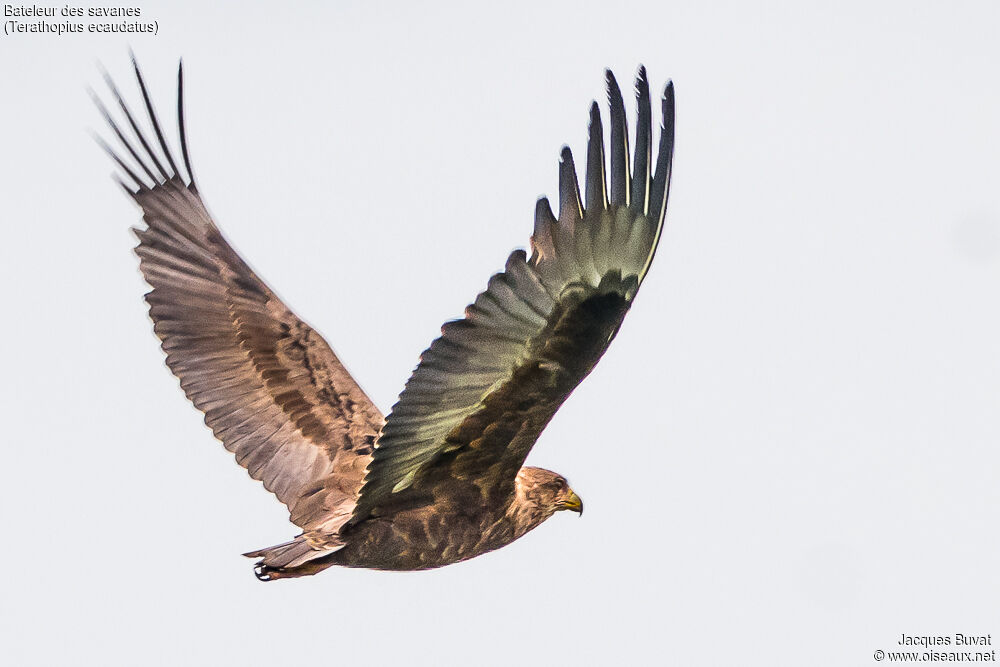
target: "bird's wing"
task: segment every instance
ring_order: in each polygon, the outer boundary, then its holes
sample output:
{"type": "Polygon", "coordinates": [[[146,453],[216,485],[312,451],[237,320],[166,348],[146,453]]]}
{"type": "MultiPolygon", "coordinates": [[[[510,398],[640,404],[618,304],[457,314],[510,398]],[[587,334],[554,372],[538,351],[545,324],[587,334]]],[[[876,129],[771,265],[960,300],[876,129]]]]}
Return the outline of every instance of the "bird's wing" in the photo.
{"type": "Polygon", "coordinates": [[[168,365],[195,406],[205,413],[206,424],[251,475],[288,506],[292,521],[307,530],[333,536],[351,515],[383,418],[322,337],[292,313],[254,273],[222,235],[207,212],[194,181],[189,162],[183,122],[183,70],[178,73],[178,117],[182,155],[188,178],[186,182],[166,144],[139,69],[134,68],[162,157],[157,154],[109,78],[110,88],[129,125],[124,131],[95,96],[97,104],[134,165],[103,144],[136,186],[122,185],[142,209],[146,229],[136,229],[141,272],[153,289],[145,297],[168,365]],[[138,143],[126,137],[129,127],[138,143]]]}
{"type": "Polygon", "coordinates": [[[497,504],[512,494],[514,477],[544,426],[580,381],[591,371],[616,333],[650,265],[660,237],[669,188],[673,142],[674,101],[672,84],[667,83],[662,100],[662,122],[655,170],[651,176],[651,110],[645,69],[640,68],[636,84],[638,114],[634,160],[630,170],[628,136],[622,95],[610,70],[606,73],[610,110],[610,192],[606,185],[603,134],[598,104],[592,105],[584,200],[580,196],[571,152],[564,147],[560,167],[560,207],[557,219],[544,198],[537,203],[531,257],[519,250],[510,255],[504,272],[493,276],[462,319],[444,324],[441,335],[424,353],[381,432],[351,523],[407,507],[452,498],[456,510],[471,510],[476,503],[497,504]]]}

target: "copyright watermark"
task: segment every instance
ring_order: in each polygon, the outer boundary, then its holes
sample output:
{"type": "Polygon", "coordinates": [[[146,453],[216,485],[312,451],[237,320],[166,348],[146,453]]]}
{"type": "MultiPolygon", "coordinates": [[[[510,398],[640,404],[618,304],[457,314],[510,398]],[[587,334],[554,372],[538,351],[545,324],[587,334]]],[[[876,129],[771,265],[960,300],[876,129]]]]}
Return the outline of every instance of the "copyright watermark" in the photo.
{"type": "Polygon", "coordinates": [[[975,634],[956,633],[948,635],[913,635],[901,634],[892,650],[876,649],[873,654],[874,662],[897,662],[901,663],[918,662],[959,662],[982,663],[997,662],[996,652],[993,647],[992,634],[975,634]]]}

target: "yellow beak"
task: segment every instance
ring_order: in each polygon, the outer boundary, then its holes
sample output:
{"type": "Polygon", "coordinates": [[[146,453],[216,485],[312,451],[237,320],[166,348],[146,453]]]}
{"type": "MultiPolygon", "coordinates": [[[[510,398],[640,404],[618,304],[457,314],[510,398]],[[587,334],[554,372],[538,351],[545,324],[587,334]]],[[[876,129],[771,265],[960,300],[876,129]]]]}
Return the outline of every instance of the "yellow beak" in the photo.
{"type": "Polygon", "coordinates": [[[582,516],[583,508],[583,503],[580,497],[574,492],[571,489],[568,494],[561,504],[561,509],[576,511],[582,516]]]}

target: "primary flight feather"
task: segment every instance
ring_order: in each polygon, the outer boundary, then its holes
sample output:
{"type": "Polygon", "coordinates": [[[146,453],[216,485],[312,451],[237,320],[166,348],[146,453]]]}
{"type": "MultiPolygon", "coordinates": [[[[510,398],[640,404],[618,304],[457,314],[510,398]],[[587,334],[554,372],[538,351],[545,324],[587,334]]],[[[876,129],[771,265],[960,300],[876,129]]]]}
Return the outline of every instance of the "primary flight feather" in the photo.
{"type": "Polygon", "coordinates": [[[152,288],[145,298],[169,366],[214,433],[245,469],[286,505],[301,534],[286,543],[250,552],[258,578],[268,580],[313,574],[334,565],[392,570],[420,570],[462,561],[510,543],[561,509],[582,512],[582,502],[558,473],[523,465],[528,452],[561,404],[594,367],[617,332],[652,261],[661,233],[670,184],[674,113],[673,87],[668,81],[661,100],[662,118],[654,167],[651,105],[645,69],[640,67],[636,80],[637,118],[632,162],[622,93],[611,71],[605,72],[611,119],[608,180],[601,115],[596,101],[591,108],[584,191],[581,197],[571,151],[564,147],[560,159],[558,217],[544,197],[537,202],[530,254],[517,249],[459,320],[449,322],[424,354],[388,417],[382,415],[320,335],[290,311],[229,245],[205,208],[191,168],[184,123],[182,67],[178,72],[179,162],[170,151],[139,69],[132,61],[155,143],[149,139],[110,78],[107,83],[126,123],[120,124],[95,95],[95,101],[125,153],[102,144],[130,180],[121,184],[142,210],[145,228],[136,230],[141,273],[152,288]]]}

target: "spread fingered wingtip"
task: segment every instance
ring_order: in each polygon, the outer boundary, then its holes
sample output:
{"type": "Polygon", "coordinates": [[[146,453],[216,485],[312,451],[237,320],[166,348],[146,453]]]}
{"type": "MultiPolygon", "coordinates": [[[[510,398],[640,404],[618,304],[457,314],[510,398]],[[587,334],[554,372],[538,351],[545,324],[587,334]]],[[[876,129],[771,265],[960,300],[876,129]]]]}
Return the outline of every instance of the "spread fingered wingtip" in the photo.
{"type": "Polygon", "coordinates": [[[183,89],[183,60],[180,59],[178,65],[178,79],[177,104],[178,124],[182,157],[188,177],[188,186],[192,192],[197,192],[197,187],[194,174],[190,162],[186,134],[183,89]]]}
{"type": "Polygon", "coordinates": [[[646,70],[644,66],[640,65],[637,73],[635,85],[637,109],[636,141],[630,205],[638,215],[645,215],[648,209],[651,151],[651,104],[646,70]]]}
{"type": "MultiPolygon", "coordinates": [[[[134,52],[129,50],[130,59],[156,141],[166,162],[166,167],[139,126],[134,115],[110,75],[99,61],[97,66],[111,93],[123,113],[137,145],[125,133],[93,90],[87,89],[99,111],[128,154],[152,182],[153,186],[173,179],[184,180],[184,176],[167,143],[161,126],[155,113],[150,95],[134,52]]],[[[183,109],[183,64],[178,64],[178,119],[182,159],[188,176],[188,186],[192,192],[196,192],[187,146],[183,109]]],[[[98,142],[137,185],[140,192],[151,188],[147,181],[138,177],[136,171],[129,167],[114,150],[110,149],[102,140],[98,142]]]]}
{"type": "MultiPolygon", "coordinates": [[[[145,152],[164,180],[169,180],[170,176],[147,141],[145,136],[139,127],[131,111],[120,92],[108,73],[104,70],[103,74],[106,82],[113,96],[114,96],[134,133],[145,152]]],[[[152,170],[148,170],[155,183],[159,181],[157,177],[152,175],[152,170]]],[[[137,159],[136,153],[128,144],[129,151],[137,159]]],[[[120,138],[125,141],[123,136],[119,134],[120,138]]],[[[147,170],[144,161],[143,168],[147,170]]]]}
{"type": "Polygon", "coordinates": [[[585,206],[586,210],[601,210],[607,207],[606,183],[604,169],[603,129],[599,105],[595,100],[590,107],[590,117],[585,192],[586,201],[585,206]]]}
{"type": "Polygon", "coordinates": [[[126,188],[129,194],[133,196],[146,188],[146,184],[136,174],[114,151],[98,134],[92,132],[92,137],[98,144],[132,180],[136,185],[137,191],[127,187],[121,179],[116,177],[116,181],[126,188]]]}
{"type": "Polygon", "coordinates": [[[664,217],[668,198],[674,139],[674,91],[672,81],[668,81],[664,89],[661,101],[661,107],[660,140],[658,150],[656,166],[652,182],[652,188],[649,201],[649,216],[659,223],[664,217]]]}
{"type": "Polygon", "coordinates": [[[605,73],[608,101],[610,109],[610,182],[610,200],[612,205],[621,206],[628,206],[630,194],[629,147],[627,125],[623,99],[620,88],[611,70],[606,68],[605,73]]]}
{"type": "Polygon", "coordinates": [[[583,213],[575,165],[571,150],[568,146],[563,146],[560,156],[559,177],[559,220],[581,219],[583,213]]]}
{"type": "Polygon", "coordinates": [[[557,222],[547,197],[542,196],[536,201],[533,232],[530,240],[531,244],[531,263],[537,263],[541,258],[552,254],[552,226],[557,222]]]}
{"type": "Polygon", "coordinates": [[[666,126],[668,121],[672,124],[674,109],[674,86],[672,80],[668,80],[665,85],[663,93],[661,97],[663,118],[661,126],[666,126]]]}
{"type": "Polygon", "coordinates": [[[155,113],[150,96],[139,66],[132,53],[132,63],[134,71],[144,102],[148,115],[150,121],[161,149],[171,169],[170,175],[163,174],[168,179],[178,174],[177,166],[169,149],[155,113]]]}
{"type": "MultiPolygon", "coordinates": [[[[88,89],[95,105],[122,145],[153,183],[158,182],[151,169],[139,155],[130,142],[126,138],[120,127],[93,89],[88,89]]],[[[102,140],[101,145],[118,163],[122,164],[121,158],[102,140]]],[[[141,189],[145,189],[147,185],[143,180],[135,178],[141,189]]],[[[133,171],[126,168],[131,176],[133,171]]],[[[111,86],[110,78],[107,77],[111,86]]]]}
{"type": "Polygon", "coordinates": [[[569,216],[582,216],[585,210],[605,208],[609,205],[630,207],[635,214],[661,220],[665,207],[673,146],[674,89],[672,81],[668,80],[663,90],[659,143],[654,166],[652,108],[648,74],[645,66],[640,64],[637,69],[634,86],[637,112],[634,155],[631,155],[626,113],[621,89],[611,69],[605,68],[606,91],[610,109],[610,162],[606,165],[602,120],[599,106],[595,101],[591,105],[586,168],[582,201],[571,153],[567,147],[563,147],[560,158],[560,196],[559,219],[569,216]]]}
{"type": "Polygon", "coordinates": [[[548,198],[544,196],[540,196],[537,200],[535,214],[536,225],[544,223],[545,224],[550,224],[555,222],[555,217],[548,198]]]}

